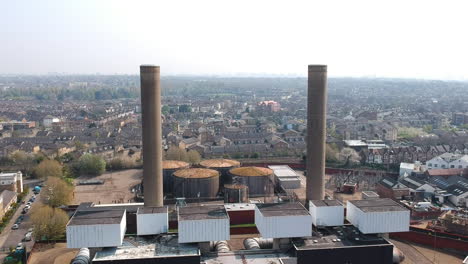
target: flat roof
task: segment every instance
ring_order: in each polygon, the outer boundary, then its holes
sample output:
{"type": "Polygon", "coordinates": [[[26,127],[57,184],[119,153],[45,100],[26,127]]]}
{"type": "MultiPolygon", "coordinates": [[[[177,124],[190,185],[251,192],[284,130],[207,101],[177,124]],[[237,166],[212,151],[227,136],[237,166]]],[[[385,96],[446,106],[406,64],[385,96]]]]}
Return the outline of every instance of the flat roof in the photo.
{"type": "Polygon", "coordinates": [[[344,206],[337,200],[311,200],[309,201],[317,207],[335,206],[344,206]]]}
{"type": "Polygon", "coordinates": [[[298,203],[270,203],[266,204],[256,204],[256,205],[260,212],[264,217],[290,216],[295,215],[295,216],[302,215],[310,215],[310,213],[306,210],[302,204],[298,203]]]}
{"type": "Polygon", "coordinates": [[[409,211],[409,210],[391,199],[387,198],[379,198],[381,199],[359,200],[350,200],[347,202],[352,204],[364,212],[377,212],[398,211],[409,211]]]}
{"type": "Polygon", "coordinates": [[[168,213],[168,208],[166,207],[141,207],[139,208],[138,209],[137,214],[155,214],[168,213]]]}
{"type": "Polygon", "coordinates": [[[67,226],[86,225],[92,225],[115,224],[120,224],[122,220],[125,215],[126,210],[108,210],[104,211],[77,211],[74,215],[69,222],[67,226]]]}
{"type": "Polygon", "coordinates": [[[288,166],[286,165],[271,165],[267,167],[270,168],[277,177],[297,177],[297,173],[288,166]]]}
{"type": "Polygon", "coordinates": [[[197,245],[191,244],[179,244],[177,235],[159,235],[161,236],[145,237],[125,238],[122,246],[111,248],[104,248],[103,250],[96,252],[93,262],[120,260],[143,259],[191,256],[199,256],[199,250],[197,245]]]}
{"type": "Polygon", "coordinates": [[[201,220],[214,219],[229,219],[227,212],[224,205],[205,205],[204,206],[200,206],[178,207],[178,217],[179,221],[201,220]]]}
{"type": "Polygon", "coordinates": [[[318,229],[318,233],[314,231],[313,236],[309,237],[293,239],[293,243],[296,250],[308,250],[332,248],[353,247],[369,246],[373,245],[380,246],[384,245],[387,246],[391,244],[383,238],[379,237],[375,234],[363,234],[355,227],[351,225],[343,225],[345,226],[333,227],[329,227],[318,229]]]}

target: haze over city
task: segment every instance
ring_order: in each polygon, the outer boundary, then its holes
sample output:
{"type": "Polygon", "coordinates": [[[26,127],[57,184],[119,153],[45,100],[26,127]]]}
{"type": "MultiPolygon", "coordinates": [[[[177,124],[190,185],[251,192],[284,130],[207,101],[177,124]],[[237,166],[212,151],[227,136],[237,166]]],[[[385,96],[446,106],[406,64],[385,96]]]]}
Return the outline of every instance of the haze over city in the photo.
{"type": "Polygon", "coordinates": [[[68,2],[55,0],[40,1],[2,1],[0,21],[1,57],[0,74],[42,74],[55,73],[78,74],[137,74],[136,70],[141,63],[157,63],[164,66],[163,75],[259,75],[304,76],[304,67],[312,62],[330,65],[329,76],[419,78],[460,80],[468,78],[466,70],[468,62],[468,37],[465,33],[468,22],[466,1],[315,1],[233,1],[229,2],[219,1],[93,1],[89,0],[68,2]]]}

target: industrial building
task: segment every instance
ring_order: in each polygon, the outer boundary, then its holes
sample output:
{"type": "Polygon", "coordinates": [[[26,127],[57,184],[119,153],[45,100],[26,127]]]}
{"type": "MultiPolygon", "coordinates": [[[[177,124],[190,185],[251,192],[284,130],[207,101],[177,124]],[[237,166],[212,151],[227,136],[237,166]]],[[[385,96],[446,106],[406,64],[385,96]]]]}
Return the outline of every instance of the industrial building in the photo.
{"type": "Polygon", "coordinates": [[[72,248],[89,248],[96,253],[89,257],[93,263],[105,264],[202,263],[256,263],[260,264],[281,263],[394,263],[394,246],[382,237],[381,233],[401,232],[409,229],[409,210],[389,199],[372,199],[347,202],[346,218],[352,225],[344,225],[345,214],[343,205],[338,201],[324,199],[325,151],[325,130],[327,67],[323,65],[310,65],[308,88],[308,126],[306,203],[278,201],[268,203],[256,198],[254,203],[249,197],[273,197],[278,181],[283,188],[294,187],[294,174],[286,167],[241,167],[239,162],[228,160],[213,160],[200,163],[201,168],[189,168],[185,163],[169,162],[163,163],[161,149],[161,108],[159,66],[144,65],[140,67],[142,100],[144,203],[100,205],[85,202],[79,206],[67,225],[67,247],[72,248]],[[180,199],[193,199],[194,203],[174,203],[164,199],[164,191],[180,199]],[[232,237],[233,233],[253,235],[241,243],[232,237]],[[168,187],[163,190],[164,177],[169,180],[168,187]],[[225,197],[219,197],[224,192],[225,197]]]}

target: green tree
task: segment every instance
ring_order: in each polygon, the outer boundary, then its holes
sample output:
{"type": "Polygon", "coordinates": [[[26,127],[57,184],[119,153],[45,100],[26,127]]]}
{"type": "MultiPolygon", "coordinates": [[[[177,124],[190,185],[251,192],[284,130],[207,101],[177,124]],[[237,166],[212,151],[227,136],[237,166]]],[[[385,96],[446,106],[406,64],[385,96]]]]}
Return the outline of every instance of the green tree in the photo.
{"type": "Polygon", "coordinates": [[[48,205],[54,208],[64,205],[68,205],[72,201],[73,197],[73,193],[74,189],[73,186],[64,181],[63,179],[55,177],[49,177],[46,182],[45,187],[41,193],[43,203],[48,205]]]}
{"type": "Polygon", "coordinates": [[[100,175],[105,172],[106,164],[105,160],[101,157],[97,155],[93,155],[89,153],[86,153],[80,157],[77,164],[80,174],[85,175],[93,175],[95,176],[100,175]]]}
{"type": "Polygon", "coordinates": [[[53,177],[62,177],[63,175],[63,168],[61,164],[55,160],[42,160],[34,169],[34,175],[38,178],[44,179],[50,176],[53,177]]]}
{"type": "Polygon", "coordinates": [[[169,160],[175,160],[184,161],[188,161],[187,151],[184,149],[179,148],[176,146],[171,146],[168,150],[166,154],[166,159],[169,160]]]}
{"type": "Polygon", "coordinates": [[[34,207],[31,213],[31,220],[33,224],[34,228],[33,235],[38,242],[43,239],[48,241],[51,240],[62,239],[65,234],[66,228],[69,218],[66,212],[60,209],[51,207],[46,205],[34,207]]]}
{"type": "Polygon", "coordinates": [[[198,151],[194,150],[189,150],[187,154],[187,158],[189,163],[194,164],[198,164],[201,160],[201,156],[198,151]]]}

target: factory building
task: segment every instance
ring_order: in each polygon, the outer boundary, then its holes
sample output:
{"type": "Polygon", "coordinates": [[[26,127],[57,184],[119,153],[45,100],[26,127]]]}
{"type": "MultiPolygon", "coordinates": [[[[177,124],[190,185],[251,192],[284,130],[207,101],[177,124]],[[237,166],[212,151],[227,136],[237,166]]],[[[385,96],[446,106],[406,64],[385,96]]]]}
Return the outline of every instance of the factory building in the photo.
{"type": "Polygon", "coordinates": [[[353,225],[344,225],[344,207],[339,201],[323,200],[324,190],[325,123],[327,67],[323,65],[310,65],[309,70],[308,94],[307,179],[306,193],[307,199],[306,206],[297,202],[257,203],[230,203],[232,197],[235,202],[245,202],[249,197],[274,196],[276,180],[286,189],[294,184],[280,179],[295,179],[289,168],[284,167],[240,167],[240,163],[228,160],[211,160],[201,164],[201,168],[189,168],[186,164],[175,162],[164,164],[161,159],[161,104],[158,66],[140,66],[142,95],[144,176],[144,203],[101,205],[86,203],[79,206],[67,225],[67,247],[72,248],[91,248],[98,251],[91,258],[93,263],[104,264],[203,263],[207,264],[232,263],[256,263],[260,264],[277,263],[392,263],[395,248],[379,234],[383,233],[407,231],[409,227],[409,211],[390,199],[375,199],[348,201],[346,219],[353,225]],[[172,191],[175,197],[195,198],[196,203],[180,204],[163,204],[163,181],[167,188],[166,193],[172,191]],[[231,249],[231,240],[237,239],[231,236],[232,231],[258,236],[244,239],[244,248],[231,249]],[[224,204],[221,198],[217,199],[220,191],[222,185],[229,204],[224,204]],[[125,237],[125,232],[138,235],[125,237]],[[207,203],[200,202],[200,198],[207,198],[207,203]],[[162,179],[170,177],[165,183],[162,179]]]}

